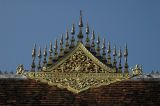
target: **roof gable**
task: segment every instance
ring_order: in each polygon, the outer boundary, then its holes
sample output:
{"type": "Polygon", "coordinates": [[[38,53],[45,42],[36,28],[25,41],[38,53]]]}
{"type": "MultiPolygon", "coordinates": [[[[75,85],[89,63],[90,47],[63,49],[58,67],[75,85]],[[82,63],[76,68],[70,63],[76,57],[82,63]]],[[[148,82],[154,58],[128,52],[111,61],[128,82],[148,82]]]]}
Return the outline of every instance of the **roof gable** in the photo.
{"type": "MultiPolygon", "coordinates": [[[[74,39],[75,32],[75,28],[73,23],[71,32],[72,36],[70,40],[69,37],[68,28],[66,32],[65,43],[64,45],[63,40],[63,33],[60,40],[60,47],[58,50],[58,43],[57,39],[56,39],[54,47],[54,52],[52,48],[52,43],[50,43],[49,51],[49,55],[47,58],[47,45],[44,49],[43,58],[43,65],[41,62],[42,57],[41,52],[41,48],[39,48],[38,55],[38,65],[35,64],[36,52],[36,44],[34,47],[32,51],[32,59],[31,70],[27,72],[25,71],[24,70],[23,65],[19,65],[17,68],[17,74],[21,74],[26,76],[29,78],[38,80],[42,82],[46,82],[50,85],[58,86],[60,88],[66,88],[71,91],[77,93],[83,91],[92,87],[97,87],[103,85],[107,85],[114,82],[121,81],[125,79],[128,79],[132,77],[129,72],[128,59],[128,52],[127,45],[125,46],[124,53],[124,72],[122,69],[121,58],[122,60],[122,53],[121,48],[119,49],[118,56],[118,67],[117,64],[117,59],[116,61],[117,56],[116,47],[114,47],[113,52],[113,60],[111,57],[111,49],[110,42],[108,42],[107,53],[107,57],[106,54],[105,38],[103,39],[102,46],[102,50],[101,52],[100,43],[100,38],[98,35],[97,41],[97,45],[95,45],[95,38],[94,29],[92,32],[91,39],[90,41],[89,34],[89,27],[87,22],[86,29],[86,38],[85,47],[83,44],[83,37],[84,39],[83,33],[82,26],[83,28],[82,15],[80,11],[79,30],[79,32],[77,36],[77,44],[75,47],[75,37],[74,39]],[[62,47],[65,45],[65,48],[62,47]],[[57,52],[60,51],[59,53],[57,52]],[[48,62],[47,60],[48,57],[48,62]]],[[[132,71],[134,72],[133,76],[138,75],[142,73],[142,67],[136,66],[132,71]]]]}
{"type": "Polygon", "coordinates": [[[65,72],[75,72],[79,70],[80,71],[81,69],[81,72],[94,72],[92,73],[97,72],[114,72],[117,70],[114,70],[104,64],[100,61],[89,51],[84,47],[82,43],[79,42],[75,48],[62,58],[58,61],[57,62],[57,63],[50,66],[47,71],[65,72]],[[83,70],[88,68],[91,67],[93,67],[91,68],[95,70],[83,70]],[[61,68],[63,67],[64,69],[61,68]],[[67,70],[64,70],[65,69],[67,70]],[[67,71],[68,70],[70,71],[67,71]]]}

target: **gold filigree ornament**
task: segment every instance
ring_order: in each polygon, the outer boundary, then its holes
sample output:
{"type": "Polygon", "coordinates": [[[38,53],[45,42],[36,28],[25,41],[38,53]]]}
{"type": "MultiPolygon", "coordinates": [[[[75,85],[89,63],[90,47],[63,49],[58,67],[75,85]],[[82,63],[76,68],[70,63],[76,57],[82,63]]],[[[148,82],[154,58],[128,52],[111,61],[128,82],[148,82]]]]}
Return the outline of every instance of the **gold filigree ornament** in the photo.
{"type": "Polygon", "coordinates": [[[42,71],[32,72],[26,72],[25,75],[26,76],[29,78],[38,80],[42,82],[45,82],[52,86],[56,86],[60,88],[66,88],[70,91],[75,93],[79,93],[88,89],[98,87],[102,85],[108,85],[115,82],[125,80],[130,78],[130,75],[125,75],[121,73],[117,73],[116,70],[109,67],[104,64],[100,61],[94,56],[84,47],[82,43],[78,43],[76,47],[69,53],[67,54],[62,58],[55,64],[48,67],[47,68],[44,72],[43,68],[42,71]]]}

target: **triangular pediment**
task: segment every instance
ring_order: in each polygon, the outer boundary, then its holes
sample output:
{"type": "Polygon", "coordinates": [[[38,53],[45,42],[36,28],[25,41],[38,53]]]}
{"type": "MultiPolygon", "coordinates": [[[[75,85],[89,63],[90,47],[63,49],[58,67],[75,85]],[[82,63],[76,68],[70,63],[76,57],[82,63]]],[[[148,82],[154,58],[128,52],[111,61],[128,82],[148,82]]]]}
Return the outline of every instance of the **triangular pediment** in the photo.
{"type": "Polygon", "coordinates": [[[55,64],[49,67],[48,68],[46,71],[32,72],[26,73],[26,76],[29,78],[38,80],[42,82],[46,82],[50,85],[52,86],[56,86],[60,88],[66,88],[70,91],[77,93],[81,92],[90,88],[102,86],[100,85],[107,85],[115,82],[124,80],[129,78],[129,76],[125,76],[125,78],[122,73],[115,73],[115,70],[107,66],[100,61],[85,48],[82,43],[78,43],[76,47],[67,54],[55,64]]]}
{"type": "Polygon", "coordinates": [[[76,47],[62,58],[55,64],[53,64],[53,65],[49,67],[47,71],[52,72],[68,72],[66,73],[70,72],[74,73],[74,72],[78,73],[76,72],[83,73],[102,73],[100,72],[104,73],[108,72],[109,73],[113,73],[116,71],[112,69],[104,64],[100,61],[89,51],[84,47],[82,43],[78,43],[76,47]]]}

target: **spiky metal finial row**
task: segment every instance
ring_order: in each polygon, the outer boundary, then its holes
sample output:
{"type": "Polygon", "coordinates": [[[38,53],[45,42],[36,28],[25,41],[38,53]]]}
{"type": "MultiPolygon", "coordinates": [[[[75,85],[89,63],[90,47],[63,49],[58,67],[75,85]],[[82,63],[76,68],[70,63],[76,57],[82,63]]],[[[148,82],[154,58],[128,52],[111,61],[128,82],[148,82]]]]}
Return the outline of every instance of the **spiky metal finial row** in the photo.
{"type": "MultiPolygon", "coordinates": [[[[118,56],[119,60],[118,69],[116,65],[117,63],[116,58],[117,54],[116,50],[116,46],[114,46],[113,53],[113,62],[112,67],[116,69],[116,70],[118,70],[116,71],[121,73],[122,71],[122,67],[121,63],[122,53],[121,48],[119,49],[118,56]]],[[[63,35],[61,36],[60,45],[60,52],[58,56],[58,46],[57,39],[56,39],[54,47],[54,54],[53,59],[52,61],[54,62],[58,60],[58,57],[63,57],[64,53],[63,48],[63,35]]],[[[42,70],[46,70],[43,68],[48,68],[46,67],[50,64],[45,64],[47,63],[46,59],[47,53],[47,47],[44,48],[44,54],[43,54],[44,56],[43,67],[41,67],[41,57],[42,57],[41,53],[41,49],[39,46],[38,57],[39,59],[37,67],[39,72],[42,68],[42,70]]],[[[104,63],[111,60],[109,60],[108,56],[106,60],[106,54],[105,50],[106,48],[105,43],[105,39],[103,39],[102,46],[102,58],[99,59],[102,59],[103,64],[104,63]]],[[[127,44],[125,47],[124,54],[125,60],[124,73],[128,73],[128,62],[127,64],[128,51],[127,44]]],[[[34,48],[32,50],[32,66],[31,64],[32,70],[30,71],[35,71],[35,65],[36,49],[36,45],[34,45],[34,48]]],[[[98,35],[97,42],[96,55],[95,55],[96,57],[100,56],[101,58],[100,50],[100,39],[98,35]]],[[[110,56],[111,50],[110,45],[110,41],[108,44],[108,49],[107,51],[109,56],[110,56]]],[[[50,43],[50,47],[49,51],[50,55],[48,56],[52,56],[52,43],[50,43]]],[[[94,32],[93,30],[92,39],[92,44],[94,44],[94,40],[95,36],[94,37],[94,32]]],[[[69,39],[67,35],[66,38],[67,41],[69,39]]],[[[92,46],[94,45],[91,46],[93,47],[96,45],[92,46]]],[[[94,50],[96,49],[94,48],[93,48],[94,50]]]]}
{"type": "MultiPolygon", "coordinates": [[[[102,56],[101,58],[100,47],[100,39],[98,35],[97,42],[97,48],[95,48],[95,44],[94,39],[95,41],[95,35],[94,30],[92,31],[91,44],[90,43],[89,34],[90,32],[88,22],[86,24],[86,41],[85,46],[91,53],[97,57],[100,57],[105,64],[112,67],[112,66],[117,69],[116,64],[117,64],[116,57],[117,55],[116,51],[116,47],[114,47],[113,54],[113,63],[112,65],[111,58],[111,51],[110,42],[108,42],[108,47],[107,52],[108,54],[106,58],[106,52],[105,39],[103,39],[102,46],[102,56]]],[[[63,48],[63,35],[61,36],[60,43],[60,52],[58,55],[58,47],[57,40],[55,41],[54,50],[54,56],[52,57],[53,50],[52,49],[52,42],[50,43],[49,54],[49,59],[47,64],[46,58],[47,54],[46,50],[47,48],[44,49],[44,57],[43,66],[47,66],[53,64],[60,56],[60,58],[64,56],[64,54],[68,53],[71,49],[75,47],[75,37],[74,39],[75,31],[75,26],[76,25],[72,24],[71,34],[72,36],[69,43],[69,39],[68,28],[66,32],[66,36],[65,40],[66,40],[65,44],[65,48],[63,48]]],[[[82,29],[83,25],[82,18],[82,11],[80,11],[79,27],[78,42],[82,42],[83,38],[82,29]]],[[[127,45],[126,45],[124,53],[125,61],[125,65],[124,67],[127,72],[128,70],[128,62],[127,64],[128,52],[127,45]]],[[[34,46],[34,49],[32,51],[32,66],[31,64],[33,71],[35,68],[35,61],[36,51],[34,46]]],[[[118,54],[119,62],[118,69],[121,70],[122,68],[121,64],[121,60],[122,56],[121,49],[120,49],[118,54]]],[[[37,67],[39,71],[41,65],[41,63],[40,65],[41,59],[41,51],[39,47],[38,59],[39,58],[38,66],[37,67]]]]}

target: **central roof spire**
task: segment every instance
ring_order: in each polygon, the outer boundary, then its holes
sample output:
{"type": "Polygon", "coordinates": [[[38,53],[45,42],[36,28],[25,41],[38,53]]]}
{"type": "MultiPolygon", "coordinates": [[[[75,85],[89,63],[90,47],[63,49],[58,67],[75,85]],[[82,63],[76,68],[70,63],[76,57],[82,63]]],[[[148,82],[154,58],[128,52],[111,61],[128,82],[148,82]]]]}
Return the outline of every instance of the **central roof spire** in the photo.
{"type": "Polygon", "coordinates": [[[83,39],[82,27],[83,27],[82,15],[82,11],[80,9],[80,13],[79,26],[79,33],[77,37],[78,37],[78,42],[79,42],[83,43],[82,39],[83,39]]]}
{"type": "Polygon", "coordinates": [[[79,27],[83,27],[82,14],[82,10],[80,10],[80,18],[79,23],[79,27]]]}

